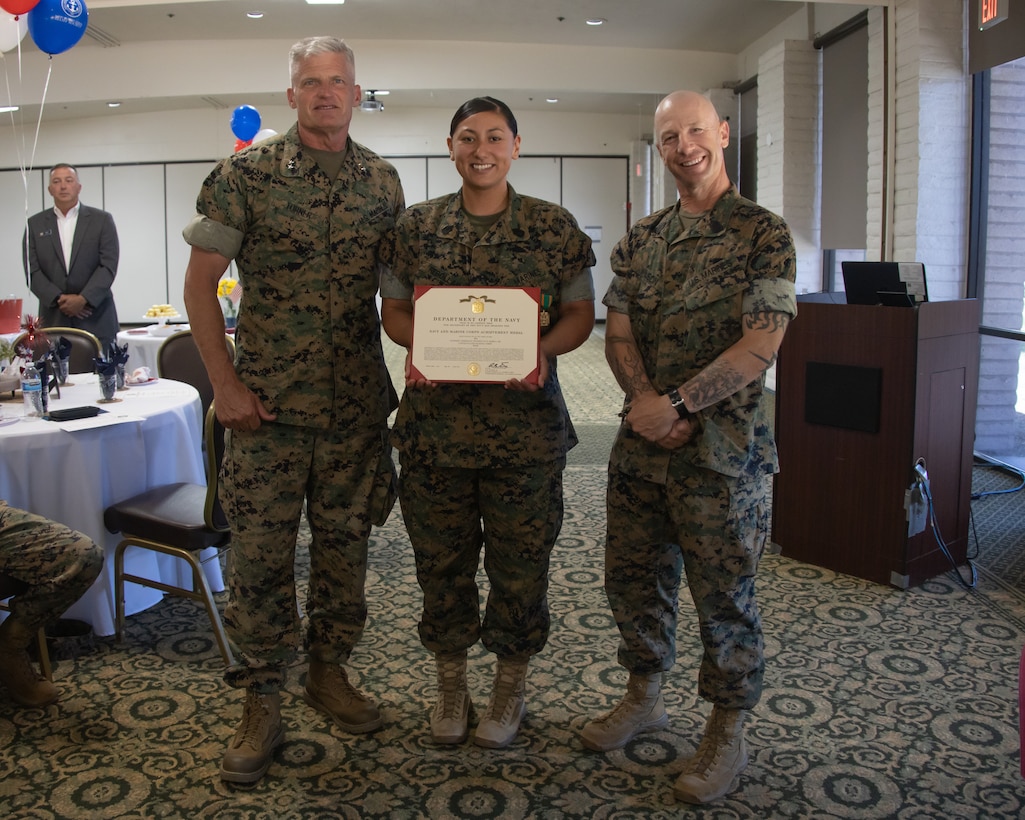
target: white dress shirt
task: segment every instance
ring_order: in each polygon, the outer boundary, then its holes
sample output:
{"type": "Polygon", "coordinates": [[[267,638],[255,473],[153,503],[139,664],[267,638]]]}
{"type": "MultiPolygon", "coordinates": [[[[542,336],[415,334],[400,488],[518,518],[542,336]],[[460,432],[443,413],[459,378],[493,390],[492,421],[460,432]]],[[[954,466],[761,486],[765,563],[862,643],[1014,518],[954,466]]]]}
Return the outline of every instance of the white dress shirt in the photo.
{"type": "Polygon", "coordinates": [[[72,245],[78,217],[80,204],[76,203],[65,215],[58,206],[54,207],[65,263],[66,270],[70,269],[70,261],[72,250],[72,245]]]}

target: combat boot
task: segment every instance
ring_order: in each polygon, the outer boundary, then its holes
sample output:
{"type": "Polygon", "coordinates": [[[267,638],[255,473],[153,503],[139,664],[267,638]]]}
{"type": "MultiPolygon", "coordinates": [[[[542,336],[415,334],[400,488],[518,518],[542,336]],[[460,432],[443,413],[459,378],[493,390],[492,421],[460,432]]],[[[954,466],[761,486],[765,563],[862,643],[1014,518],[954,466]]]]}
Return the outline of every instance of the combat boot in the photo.
{"type": "Polygon", "coordinates": [[[586,748],[596,751],[608,751],[622,747],[638,734],[658,731],[668,726],[668,719],[661,690],[661,673],[642,675],[630,673],[626,693],[613,710],[587,723],[581,732],[581,741],[586,748]]]}
{"type": "Polygon", "coordinates": [[[487,708],[476,730],[474,742],[479,746],[498,749],[507,747],[515,738],[526,712],[525,697],[525,679],[528,665],[527,661],[504,660],[499,658],[497,662],[495,681],[487,708]]]}
{"type": "Polygon", "coordinates": [[[59,690],[53,683],[42,676],[33,665],[26,649],[36,636],[36,632],[24,626],[13,616],[9,616],[0,626],[0,680],[5,684],[12,699],[19,704],[28,707],[41,707],[53,703],[59,699],[59,690]]]}
{"type": "Polygon", "coordinates": [[[436,654],[438,698],[431,717],[431,733],[433,741],[440,744],[461,744],[468,736],[469,720],[473,710],[467,683],[467,654],[465,650],[461,652],[436,654]]]}
{"type": "Polygon", "coordinates": [[[694,756],[688,760],[682,773],[673,786],[677,798],[689,803],[707,803],[723,796],[730,790],[736,776],[748,765],[748,754],[743,732],[743,723],[747,710],[725,708],[715,705],[706,725],[705,733],[694,756]]]}
{"type": "Polygon", "coordinates": [[[309,705],[333,719],[340,728],[351,733],[368,733],[381,727],[382,719],[379,709],[365,696],[351,685],[344,668],[339,665],[311,659],[305,685],[304,698],[309,705]]]}
{"type": "Polygon", "coordinates": [[[262,694],[253,689],[247,689],[242,720],[222,759],[220,774],[223,780],[235,783],[253,783],[261,779],[271,765],[274,749],[284,741],[284,734],[280,714],[280,696],[278,692],[262,694]]]}

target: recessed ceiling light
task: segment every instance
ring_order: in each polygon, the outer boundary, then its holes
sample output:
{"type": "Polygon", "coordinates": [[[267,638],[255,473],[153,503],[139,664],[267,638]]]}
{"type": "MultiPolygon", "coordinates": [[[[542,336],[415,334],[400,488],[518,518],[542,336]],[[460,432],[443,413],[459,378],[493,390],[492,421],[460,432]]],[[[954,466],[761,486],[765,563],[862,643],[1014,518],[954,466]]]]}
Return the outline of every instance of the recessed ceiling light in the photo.
{"type": "Polygon", "coordinates": [[[5,113],[10,113],[19,110],[19,106],[4,106],[0,108],[0,114],[5,113]]]}
{"type": "Polygon", "coordinates": [[[546,102],[549,103],[553,104],[558,102],[558,98],[550,97],[546,99],[546,102]]]}
{"type": "MultiPolygon", "coordinates": [[[[590,18],[586,20],[586,24],[590,26],[600,26],[606,23],[608,21],[604,18],[590,18]]],[[[309,2],[309,0],[306,1],[309,2]]]]}
{"type": "Polygon", "coordinates": [[[306,3],[315,5],[322,4],[344,4],[345,0],[306,0],[306,3]]]}
{"type": "Polygon", "coordinates": [[[110,108],[115,108],[120,107],[122,103],[119,101],[111,101],[106,104],[110,108]]]}
{"type": "Polygon", "coordinates": [[[251,19],[261,19],[265,14],[261,11],[249,11],[246,16],[251,19]]]}

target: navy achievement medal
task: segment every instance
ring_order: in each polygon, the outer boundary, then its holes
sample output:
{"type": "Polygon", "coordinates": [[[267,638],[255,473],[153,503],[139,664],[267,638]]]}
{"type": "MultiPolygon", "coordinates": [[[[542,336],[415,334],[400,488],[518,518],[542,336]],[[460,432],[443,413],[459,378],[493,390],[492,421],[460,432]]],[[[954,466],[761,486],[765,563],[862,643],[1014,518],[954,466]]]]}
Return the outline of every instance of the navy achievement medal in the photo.
{"type": "Polygon", "coordinates": [[[539,321],[541,327],[549,327],[551,319],[549,309],[551,307],[552,297],[548,294],[542,294],[540,304],[542,309],[541,309],[539,321]]]}

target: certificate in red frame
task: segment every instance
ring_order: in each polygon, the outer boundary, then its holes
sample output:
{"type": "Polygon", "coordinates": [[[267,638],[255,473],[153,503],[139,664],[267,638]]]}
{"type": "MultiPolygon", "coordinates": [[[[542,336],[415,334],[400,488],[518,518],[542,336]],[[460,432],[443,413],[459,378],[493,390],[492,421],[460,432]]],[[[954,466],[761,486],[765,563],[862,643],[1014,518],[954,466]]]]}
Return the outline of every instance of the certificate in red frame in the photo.
{"type": "Polygon", "coordinates": [[[411,367],[411,377],[441,383],[503,383],[513,378],[536,385],[539,375],[540,305],[541,293],[539,287],[437,286],[419,285],[414,288],[414,316],[411,367]]]}

